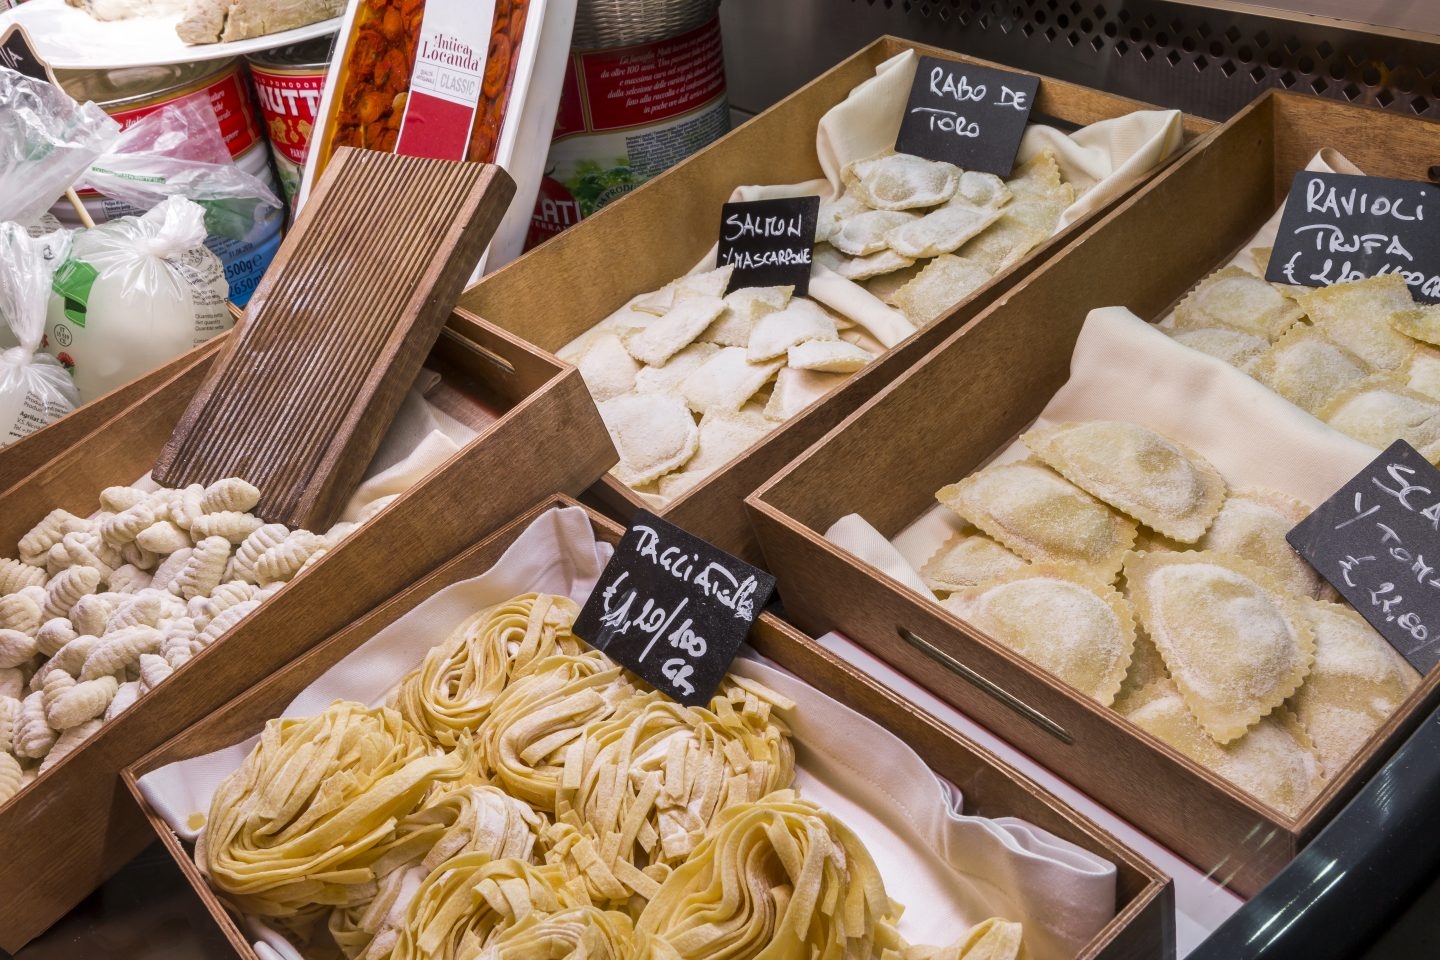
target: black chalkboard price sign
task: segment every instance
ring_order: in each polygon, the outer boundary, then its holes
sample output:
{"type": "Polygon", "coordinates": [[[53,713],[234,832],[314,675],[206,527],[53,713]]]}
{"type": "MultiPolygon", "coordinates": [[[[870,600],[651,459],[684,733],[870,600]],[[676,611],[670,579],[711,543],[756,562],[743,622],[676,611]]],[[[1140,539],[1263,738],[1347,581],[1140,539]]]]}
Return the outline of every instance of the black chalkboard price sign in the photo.
{"type": "Polygon", "coordinates": [[[819,203],[819,196],[800,197],[723,204],[716,265],[734,267],[725,293],[742,288],[793,285],[796,297],[807,294],[819,203]]]}
{"type": "Polygon", "coordinates": [[[708,703],[774,588],[775,578],[652,514],[639,511],[574,624],[574,634],[610,656],[677,701],[692,707],[708,703]]]}
{"type": "Polygon", "coordinates": [[[1398,440],[1287,535],[1288,542],[1355,607],[1377,631],[1423,675],[1440,660],[1440,473],[1406,442],[1398,440]]]}
{"type": "Polygon", "coordinates": [[[1440,187],[1423,182],[1304,171],[1294,177],[1265,278],[1273,282],[1319,287],[1395,272],[1403,274],[1415,299],[1431,303],[1440,302],[1440,187]]]}
{"type": "Polygon", "coordinates": [[[0,66],[15,71],[33,79],[59,84],[49,68],[35,50],[28,34],[20,24],[12,24],[0,37],[0,66]]]}
{"type": "Polygon", "coordinates": [[[1038,77],[969,64],[921,56],[897,138],[895,151],[938,161],[946,161],[966,169],[1006,176],[1012,172],[1018,150],[1039,87],[1038,77]]]}

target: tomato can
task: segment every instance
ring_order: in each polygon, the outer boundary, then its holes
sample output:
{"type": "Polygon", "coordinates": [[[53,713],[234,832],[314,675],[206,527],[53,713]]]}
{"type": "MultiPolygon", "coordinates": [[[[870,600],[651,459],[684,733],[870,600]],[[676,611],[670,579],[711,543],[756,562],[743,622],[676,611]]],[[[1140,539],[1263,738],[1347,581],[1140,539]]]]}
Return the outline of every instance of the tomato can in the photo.
{"type": "Polygon", "coordinates": [[[331,36],[251,55],[246,58],[258,100],[271,152],[287,202],[294,204],[309,149],[336,37],[331,36]]]}
{"type": "MultiPolygon", "coordinates": [[[[55,71],[62,86],[74,99],[94,101],[124,128],[168,105],[199,97],[208,101],[216,116],[224,141],[235,164],[274,190],[278,189],[264,143],[259,119],[240,58],[219,61],[80,71],[55,71]]],[[[247,302],[280,245],[283,220],[278,214],[258,238],[243,241],[211,234],[205,243],[224,263],[230,300],[241,307],[247,302]]],[[[100,222],[140,213],[128,204],[86,190],[80,196],[93,220],[100,222]]],[[[79,219],[69,204],[61,200],[50,211],[65,227],[80,227],[79,219]]]]}
{"type": "Polygon", "coordinates": [[[673,0],[668,5],[669,18],[619,17],[637,4],[580,3],[577,19],[574,47],[567,66],[556,124],[526,243],[527,250],[594,212],[728,132],[730,124],[717,0],[673,0]]]}

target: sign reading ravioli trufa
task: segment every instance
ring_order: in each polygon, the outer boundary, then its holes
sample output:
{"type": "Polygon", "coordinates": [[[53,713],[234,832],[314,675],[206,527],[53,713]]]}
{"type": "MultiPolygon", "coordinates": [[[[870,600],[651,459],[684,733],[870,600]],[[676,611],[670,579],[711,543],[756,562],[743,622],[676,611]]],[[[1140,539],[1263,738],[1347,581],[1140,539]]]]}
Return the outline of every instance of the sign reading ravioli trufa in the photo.
{"type": "Polygon", "coordinates": [[[635,672],[676,701],[692,707],[708,703],[773,590],[775,578],[646,511],[638,512],[573,625],[573,633],[635,672]]]}
{"type": "Polygon", "coordinates": [[[1294,177],[1265,277],[1272,282],[1318,287],[1390,273],[1403,275],[1415,300],[1440,303],[1440,187],[1423,182],[1305,171],[1294,177]]]}
{"type": "Polygon", "coordinates": [[[1010,176],[1040,83],[1038,77],[969,64],[921,56],[895,146],[896,151],[1004,177],[1010,176]]]}
{"type": "Polygon", "coordinates": [[[1290,532],[1287,541],[1418,671],[1426,674],[1440,659],[1440,473],[1407,442],[1398,440],[1290,532]]]}
{"type": "Polygon", "coordinates": [[[733,267],[725,293],[744,288],[793,285],[795,296],[804,296],[808,289],[819,204],[818,196],[727,203],[723,205],[716,265],[733,267]]]}
{"type": "Polygon", "coordinates": [[[24,27],[19,24],[14,24],[0,36],[0,66],[15,71],[32,79],[50,82],[58,86],[58,82],[48,66],[36,51],[30,38],[24,27]]]}

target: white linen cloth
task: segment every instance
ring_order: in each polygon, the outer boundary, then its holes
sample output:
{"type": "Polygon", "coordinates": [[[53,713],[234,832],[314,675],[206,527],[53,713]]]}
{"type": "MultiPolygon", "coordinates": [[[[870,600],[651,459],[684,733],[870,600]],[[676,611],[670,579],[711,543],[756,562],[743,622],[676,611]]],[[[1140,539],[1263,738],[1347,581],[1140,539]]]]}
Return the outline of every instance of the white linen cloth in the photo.
{"type": "MultiPolygon", "coordinates": [[[[735,672],[767,684],[799,704],[785,718],[796,734],[798,786],[802,795],[835,812],[862,838],[880,868],[890,896],[908,905],[900,930],[914,942],[948,943],[985,918],[999,914],[1024,923],[1027,946],[1034,960],[1058,960],[1074,956],[1115,914],[1115,866],[1022,820],[964,817],[958,790],[942,784],[915,753],[891,733],[792,676],[754,659],[736,661],[735,672]]],[[[399,677],[420,663],[426,651],[474,611],[531,590],[562,594],[584,603],[609,558],[611,547],[595,540],[584,510],[563,507],[543,513],[484,575],[443,589],[369,640],[321,676],[284,710],[283,717],[311,715],[341,697],[374,705],[382,703],[399,677]]],[[[140,787],[149,803],[183,839],[194,840],[196,816],[204,817],[218,783],[241,764],[257,737],[223,750],[166,766],[141,778],[140,787]]],[[[276,957],[299,960],[292,945],[251,919],[250,931],[276,957]]]]}

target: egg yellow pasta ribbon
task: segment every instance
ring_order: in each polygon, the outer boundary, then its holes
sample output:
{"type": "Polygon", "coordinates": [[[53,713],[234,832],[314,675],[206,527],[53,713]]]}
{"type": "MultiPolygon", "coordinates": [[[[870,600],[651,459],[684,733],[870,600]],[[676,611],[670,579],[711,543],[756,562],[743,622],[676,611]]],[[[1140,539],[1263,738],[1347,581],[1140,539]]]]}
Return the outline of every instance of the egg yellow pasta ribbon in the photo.
{"type": "Polygon", "coordinates": [[[434,817],[415,816],[435,783],[460,777],[472,758],[467,740],[453,753],[433,757],[422,737],[393,711],[339,700],[315,717],[269,720],[259,742],[239,768],[221,783],[212,800],[208,824],[197,845],[196,860],[202,864],[213,886],[243,912],[269,918],[305,939],[312,924],[331,908],[361,905],[376,897],[379,881],[397,867],[421,860],[447,825],[434,817]]]}
{"type": "Polygon", "coordinates": [[[444,643],[431,649],[420,666],[403,678],[394,703],[401,715],[433,742],[450,748],[468,731],[474,731],[488,716],[493,702],[511,681],[534,664],[556,654],[578,654],[584,646],[569,631],[579,609],[568,597],[529,593],[481,611],[463,622],[444,643]]]}
{"type": "Polygon", "coordinates": [[[495,932],[534,913],[549,914],[567,907],[585,905],[566,887],[563,871],[553,866],[539,867],[518,859],[493,860],[484,853],[468,852],[448,860],[430,872],[410,903],[389,960],[473,960],[495,932]]]}
{"type": "Polygon", "coordinates": [[[622,912],[581,905],[545,915],[535,913],[500,931],[478,956],[478,960],[677,960],[674,950],[657,938],[635,930],[631,918],[622,912]]]}

